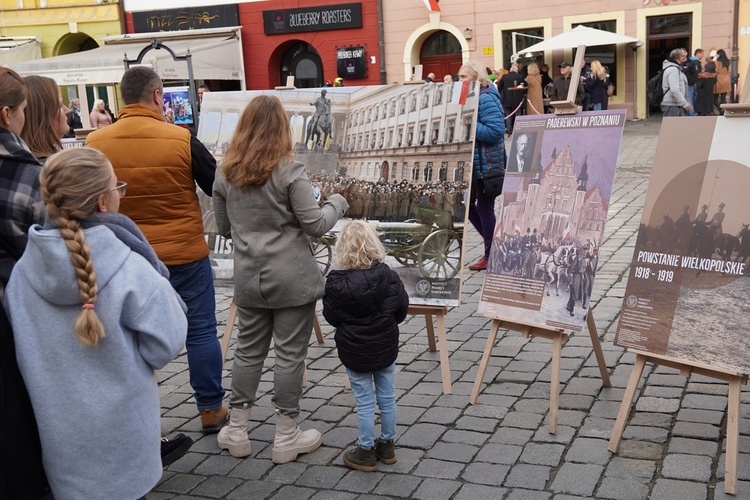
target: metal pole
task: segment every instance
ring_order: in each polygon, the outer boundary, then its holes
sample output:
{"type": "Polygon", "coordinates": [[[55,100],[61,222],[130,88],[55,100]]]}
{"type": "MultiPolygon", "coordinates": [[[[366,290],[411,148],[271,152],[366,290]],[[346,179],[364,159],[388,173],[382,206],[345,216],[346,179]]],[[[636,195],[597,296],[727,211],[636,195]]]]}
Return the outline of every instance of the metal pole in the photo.
{"type": "Polygon", "coordinates": [[[738,70],[738,33],[740,0],[735,0],[734,4],[733,23],[733,40],[731,64],[731,85],[730,94],[732,103],[738,103],[738,98],[737,94],[738,90],[739,77],[738,70]]]}
{"type": "Polygon", "coordinates": [[[189,87],[189,100],[192,110],[195,130],[197,131],[199,122],[199,114],[197,104],[197,97],[194,77],[193,73],[192,58],[193,57],[188,46],[186,53],[186,60],[188,69],[189,87]]]}

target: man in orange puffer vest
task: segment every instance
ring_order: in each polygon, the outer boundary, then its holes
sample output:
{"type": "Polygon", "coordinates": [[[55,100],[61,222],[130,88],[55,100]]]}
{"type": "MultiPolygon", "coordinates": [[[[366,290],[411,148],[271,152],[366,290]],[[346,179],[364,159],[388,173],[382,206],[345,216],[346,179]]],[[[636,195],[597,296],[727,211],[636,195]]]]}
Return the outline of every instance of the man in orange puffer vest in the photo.
{"type": "Polygon", "coordinates": [[[139,66],[125,71],[120,86],[124,106],[120,111],[117,122],[110,126],[91,133],[86,140],[86,144],[105,153],[113,166],[118,180],[127,182],[127,196],[121,200],[120,212],[129,217],[137,224],[169,271],[171,284],[187,305],[188,332],[186,344],[191,385],[194,391],[204,433],[217,433],[227,418],[227,409],[223,404],[222,370],[223,362],[220,344],[217,338],[217,324],[215,314],[215,294],[207,244],[204,238],[201,211],[195,187],[196,182],[206,194],[211,195],[216,165],[211,153],[187,130],[165,122],[161,114],[163,87],[160,77],[150,68],[139,66]]]}

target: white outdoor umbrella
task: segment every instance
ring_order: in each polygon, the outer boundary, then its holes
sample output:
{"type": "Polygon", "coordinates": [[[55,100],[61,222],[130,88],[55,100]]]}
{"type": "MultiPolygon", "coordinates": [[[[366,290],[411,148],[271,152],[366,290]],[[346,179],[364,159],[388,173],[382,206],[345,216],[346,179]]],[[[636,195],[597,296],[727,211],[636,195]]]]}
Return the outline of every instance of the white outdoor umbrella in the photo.
{"type": "MultiPolygon", "coordinates": [[[[522,52],[539,52],[549,50],[557,50],[571,48],[578,48],[573,69],[572,80],[577,81],[580,75],[580,65],[587,46],[595,46],[641,42],[636,38],[580,25],[575,28],[523,49],[522,52]]],[[[576,85],[569,85],[568,100],[551,102],[557,114],[575,113],[577,109],[574,100],[576,85]]]]}
{"type": "Polygon", "coordinates": [[[539,52],[549,50],[555,50],[573,48],[580,46],[596,46],[614,44],[623,44],[627,43],[638,42],[639,39],[632,37],[580,25],[575,28],[525,48],[518,52],[539,52]]]}

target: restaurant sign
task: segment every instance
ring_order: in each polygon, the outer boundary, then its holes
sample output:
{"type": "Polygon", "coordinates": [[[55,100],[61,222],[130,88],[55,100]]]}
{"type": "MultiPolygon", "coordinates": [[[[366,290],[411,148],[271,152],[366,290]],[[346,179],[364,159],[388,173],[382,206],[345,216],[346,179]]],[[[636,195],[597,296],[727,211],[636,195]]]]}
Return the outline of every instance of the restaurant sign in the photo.
{"type": "Polygon", "coordinates": [[[173,31],[214,28],[239,26],[238,5],[227,5],[196,7],[140,12],[133,12],[134,32],[139,33],[166,31],[173,31]]]}
{"type": "Polygon", "coordinates": [[[271,10],[263,12],[264,31],[266,35],[302,32],[335,30],[339,29],[362,28],[362,12],[361,3],[351,3],[325,6],[290,9],[271,10]]]}

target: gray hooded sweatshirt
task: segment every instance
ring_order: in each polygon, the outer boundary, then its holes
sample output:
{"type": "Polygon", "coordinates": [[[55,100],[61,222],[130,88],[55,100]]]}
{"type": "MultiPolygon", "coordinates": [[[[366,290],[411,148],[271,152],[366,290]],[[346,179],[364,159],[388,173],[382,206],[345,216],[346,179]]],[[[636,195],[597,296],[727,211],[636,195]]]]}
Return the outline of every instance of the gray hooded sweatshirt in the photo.
{"type": "Polygon", "coordinates": [[[184,346],[187,329],[184,305],[169,283],[140,255],[132,251],[107,228],[102,225],[85,230],[85,238],[90,247],[99,290],[95,310],[104,326],[105,336],[95,348],[84,347],[72,331],[73,322],[81,311],[82,303],[69,252],[57,229],[46,230],[37,225],[31,227],[25,252],[15,267],[6,290],[6,305],[13,328],[19,366],[28,390],[38,425],[42,446],[43,464],[56,499],[135,499],[146,495],[161,478],[159,397],[154,372],[172,360],[184,346]]]}

